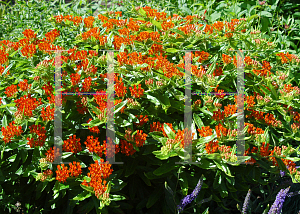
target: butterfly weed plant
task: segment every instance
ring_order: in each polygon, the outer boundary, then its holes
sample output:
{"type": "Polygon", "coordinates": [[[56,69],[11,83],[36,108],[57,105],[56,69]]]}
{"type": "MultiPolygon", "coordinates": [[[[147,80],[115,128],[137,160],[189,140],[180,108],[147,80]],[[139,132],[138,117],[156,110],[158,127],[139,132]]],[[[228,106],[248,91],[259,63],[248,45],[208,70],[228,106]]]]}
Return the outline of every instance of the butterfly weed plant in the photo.
{"type": "Polygon", "coordinates": [[[291,195],[289,187],[275,187],[276,182],[284,171],[294,184],[300,181],[297,163],[299,159],[298,143],[300,138],[299,79],[299,57],[295,51],[286,50],[266,31],[258,31],[260,17],[256,14],[222,18],[205,9],[200,13],[181,16],[177,13],[165,12],[150,6],[126,4],[127,11],[102,11],[93,17],[93,9],[81,7],[81,0],[72,5],[75,12],[68,12],[66,5],[50,9],[47,17],[39,14],[38,7],[32,1],[16,4],[16,9],[10,9],[1,21],[9,27],[1,34],[0,49],[0,90],[1,98],[0,113],[2,117],[0,140],[1,160],[0,164],[1,208],[6,212],[16,208],[29,212],[100,213],[178,213],[238,212],[237,203],[241,204],[240,212],[267,213],[284,209],[284,200],[296,196],[296,189],[291,195]],[[243,131],[245,138],[244,164],[237,162],[236,147],[237,96],[224,95],[226,91],[235,93],[238,61],[236,51],[243,50],[253,50],[246,53],[244,58],[245,88],[244,104],[245,124],[243,131]],[[77,94],[69,96],[62,94],[62,151],[54,145],[55,82],[54,78],[55,62],[55,50],[66,50],[61,53],[62,91],[77,94]],[[185,50],[196,50],[191,53],[192,92],[215,92],[219,95],[192,95],[192,130],[185,137],[184,118],[185,50]],[[106,137],[106,122],[108,102],[106,92],[108,77],[107,60],[111,56],[102,50],[113,50],[114,78],[114,118],[116,140],[112,146],[112,139],[106,137]],[[184,160],[185,141],[192,145],[192,160],[200,164],[175,164],[184,160]],[[124,164],[103,164],[112,156],[124,164]],[[251,188],[244,204],[240,199],[244,197],[251,188]],[[261,197],[252,202],[251,194],[261,197]],[[55,160],[59,155],[63,162],[58,164],[55,160]],[[29,13],[36,14],[27,21],[29,13]]]}

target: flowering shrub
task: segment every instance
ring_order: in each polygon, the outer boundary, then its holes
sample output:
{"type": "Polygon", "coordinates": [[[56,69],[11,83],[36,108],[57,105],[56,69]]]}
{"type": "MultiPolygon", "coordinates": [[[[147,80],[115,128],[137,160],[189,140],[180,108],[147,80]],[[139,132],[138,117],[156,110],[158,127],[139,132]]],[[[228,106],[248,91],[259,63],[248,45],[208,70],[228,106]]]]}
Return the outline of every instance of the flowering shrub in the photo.
{"type": "MultiPolygon", "coordinates": [[[[110,213],[120,208],[129,212],[167,210],[174,213],[179,203],[181,210],[195,199],[200,204],[210,202],[194,208],[198,213],[213,207],[226,210],[224,200],[236,202],[249,188],[243,180],[253,185],[268,185],[260,177],[262,173],[271,176],[269,183],[275,180],[281,170],[287,173],[296,184],[300,178],[296,166],[298,150],[296,143],[300,138],[299,82],[287,79],[292,74],[299,79],[296,73],[300,61],[297,55],[277,51],[273,42],[261,39],[259,35],[247,29],[254,17],[218,21],[208,24],[204,22],[205,14],[182,17],[176,14],[168,17],[166,13],[147,6],[134,10],[130,19],[122,19],[122,11],[86,17],[67,15],[55,15],[49,21],[56,27],[45,34],[45,38],[30,29],[23,30],[24,38],[14,41],[6,40],[0,41],[1,77],[1,101],[0,112],[3,116],[1,132],[2,139],[1,150],[1,159],[15,161],[10,172],[35,179],[37,186],[37,200],[45,190],[44,198],[53,189],[53,198],[44,205],[52,208],[67,192],[74,202],[89,200],[86,205],[79,208],[79,212],[89,212],[95,204],[97,212],[110,213]],[[238,96],[228,96],[224,92],[236,92],[235,82],[239,60],[235,53],[236,49],[252,49],[244,59],[245,85],[245,123],[243,132],[245,136],[245,150],[242,162],[238,162],[236,144],[237,129],[231,121],[236,122],[238,96]],[[62,95],[63,144],[61,150],[54,145],[54,131],[55,93],[54,86],[55,50],[67,50],[61,53],[63,92],[78,93],[72,96],[62,95]],[[115,92],[114,109],[116,145],[112,145],[112,139],[105,136],[106,111],[109,106],[105,88],[107,84],[106,64],[109,56],[101,51],[114,48],[114,86],[115,92]],[[219,94],[205,96],[193,95],[191,131],[184,128],[184,96],[185,56],[183,50],[197,49],[191,53],[192,92],[214,92],[219,94]],[[72,39],[74,47],[68,48],[56,45],[63,27],[80,33],[72,39]],[[187,167],[176,163],[183,160],[187,143],[192,146],[192,161],[200,163],[187,167]],[[106,161],[115,155],[117,161],[125,164],[112,164],[106,161]],[[192,195],[187,195],[189,186],[197,186],[192,195]],[[86,132],[77,133],[76,127],[87,127],[86,132]],[[196,185],[202,173],[207,180],[196,185]],[[68,164],[56,162],[60,156],[68,164]],[[181,192],[176,189],[179,182],[181,192]],[[21,74],[25,69],[28,74],[21,74]],[[200,192],[201,187],[207,190],[200,192]],[[93,91],[93,95],[86,94],[93,91]]],[[[4,168],[4,180],[9,177],[8,169],[4,168]]],[[[277,203],[271,209],[283,205],[277,203]]],[[[73,210],[76,203],[69,205],[73,210]]],[[[252,191],[260,191],[256,186],[252,191]]]]}

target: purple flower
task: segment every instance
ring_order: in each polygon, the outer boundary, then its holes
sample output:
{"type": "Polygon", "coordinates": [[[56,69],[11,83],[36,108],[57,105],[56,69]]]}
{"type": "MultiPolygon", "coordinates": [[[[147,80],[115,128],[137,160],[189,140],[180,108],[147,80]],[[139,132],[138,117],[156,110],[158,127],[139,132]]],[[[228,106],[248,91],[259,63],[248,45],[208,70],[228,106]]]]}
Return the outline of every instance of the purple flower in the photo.
{"type": "Polygon", "coordinates": [[[291,187],[289,187],[285,189],[281,189],[278,194],[277,193],[276,199],[269,211],[268,214],[280,214],[282,209],[283,205],[284,202],[288,192],[290,188],[291,187]]]}
{"type": "Polygon", "coordinates": [[[246,214],[246,213],[249,203],[251,193],[251,189],[249,189],[244,201],[243,205],[242,214],[246,214]]]}
{"type": "Polygon", "coordinates": [[[197,185],[193,191],[190,195],[188,195],[182,199],[180,203],[177,207],[177,208],[179,212],[179,213],[183,211],[186,205],[187,205],[193,201],[197,196],[201,189],[203,182],[203,174],[199,180],[197,185]]]}
{"type": "Polygon", "coordinates": [[[280,170],[280,173],[281,177],[284,177],[286,173],[285,172],[285,171],[280,170]]]}

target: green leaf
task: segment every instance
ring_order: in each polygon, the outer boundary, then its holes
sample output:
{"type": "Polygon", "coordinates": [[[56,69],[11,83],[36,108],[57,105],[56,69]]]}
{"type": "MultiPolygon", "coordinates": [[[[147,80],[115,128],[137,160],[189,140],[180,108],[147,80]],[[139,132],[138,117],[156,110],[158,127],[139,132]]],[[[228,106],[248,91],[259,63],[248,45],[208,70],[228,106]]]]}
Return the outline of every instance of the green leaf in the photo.
{"type": "Polygon", "coordinates": [[[148,209],[154,205],[158,200],[162,194],[161,193],[162,190],[158,188],[156,188],[152,194],[150,196],[146,205],[147,210],[148,209]]]}
{"type": "Polygon", "coordinates": [[[127,104],[128,100],[125,100],[115,106],[114,114],[118,113],[123,107],[127,104]]]}
{"type": "Polygon", "coordinates": [[[221,172],[219,171],[217,171],[215,177],[214,176],[213,188],[216,189],[219,187],[222,181],[221,172]]]}
{"type": "Polygon", "coordinates": [[[204,127],[204,125],[201,119],[198,115],[194,113],[193,115],[194,121],[199,129],[202,129],[200,128],[204,127]]]}
{"type": "Polygon", "coordinates": [[[261,31],[262,33],[267,32],[270,22],[269,23],[269,18],[265,17],[262,17],[261,21],[262,19],[262,26],[261,31]]]}
{"type": "Polygon", "coordinates": [[[93,193],[93,187],[89,186],[88,187],[84,185],[80,184],[81,187],[85,190],[89,192],[93,193]]]}
{"type": "Polygon", "coordinates": [[[226,166],[228,165],[222,162],[216,161],[218,160],[213,160],[215,164],[216,164],[218,168],[224,172],[225,172],[226,175],[232,177],[235,177],[233,176],[232,176],[229,168],[230,167],[226,166]]]}
{"type": "Polygon", "coordinates": [[[179,50],[174,48],[167,48],[165,51],[169,53],[175,53],[179,52],[179,50]]]}
{"type": "Polygon", "coordinates": [[[79,194],[72,199],[70,200],[75,200],[82,201],[86,199],[87,198],[91,197],[92,196],[91,192],[85,191],[83,191],[83,192],[79,194]]]}
{"type": "Polygon", "coordinates": [[[155,20],[151,20],[150,22],[154,25],[160,30],[162,29],[161,23],[155,20]]]}
{"type": "Polygon", "coordinates": [[[138,12],[142,15],[142,16],[147,17],[147,15],[145,11],[141,8],[140,8],[138,12]]]}
{"type": "Polygon", "coordinates": [[[2,120],[2,127],[4,127],[4,128],[8,126],[7,119],[7,117],[5,113],[2,120]]]}
{"type": "Polygon", "coordinates": [[[131,175],[135,172],[136,166],[137,168],[138,162],[136,161],[131,161],[131,162],[127,164],[126,170],[125,173],[125,177],[127,177],[131,175]]]}
{"type": "Polygon", "coordinates": [[[176,135],[169,126],[165,123],[164,124],[164,129],[168,137],[168,138],[172,139],[176,139],[175,138],[176,135]]]}
{"type": "Polygon", "coordinates": [[[163,165],[158,168],[157,169],[153,171],[153,174],[158,176],[169,172],[176,168],[176,166],[174,162],[169,160],[168,161],[168,162],[163,164],[163,165]]]}
{"type": "Polygon", "coordinates": [[[110,200],[113,201],[117,201],[124,200],[127,198],[125,196],[119,195],[110,195],[110,200]]]}

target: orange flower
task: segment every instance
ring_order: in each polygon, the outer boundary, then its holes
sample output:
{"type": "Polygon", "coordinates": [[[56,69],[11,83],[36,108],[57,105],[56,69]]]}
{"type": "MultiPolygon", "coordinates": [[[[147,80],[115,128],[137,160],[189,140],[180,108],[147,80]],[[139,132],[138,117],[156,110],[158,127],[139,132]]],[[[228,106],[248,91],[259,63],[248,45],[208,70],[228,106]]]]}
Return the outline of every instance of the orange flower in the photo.
{"type": "MultiPolygon", "coordinates": [[[[251,159],[244,162],[248,163],[253,164],[257,161],[251,157],[251,159]]],[[[255,153],[257,153],[258,148],[257,147],[253,147],[251,151],[251,153],[255,153]]],[[[246,155],[250,154],[249,150],[250,152],[250,148],[249,148],[245,151],[244,156],[248,156],[246,155]]]]}
{"type": "Polygon", "coordinates": [[[53,29],[55,30],[52,30],[46,33],[45,35],[47,42],[52,43],[54,42],[56,38],[60,35],[60,31],[57,30],[57,29],[53,29]]]}
{"type": "Polygon", "coordinates": [[[72,86],[74,86],[78,84],[80,80],[81,75],[77,73],[74,74],[73,72],[70,76],[71,78],[72,86]]]}
{"type": "Polygon", "coordinates": [[[54,114],[55,108],[50,108],[50,106],[47,106],[46,109],[46,111],[44,107],[43,107],[41,112],[41,116],[43,119],[43,121],[50,121],[54,120],[54,114]]]}
{"type": "Polygon", "coordinates": [[[87,186],[91,186],[93,189],[95,193],[96,197],[100,198],[100,196],[104,194],[107,188],[106,183],[107,183],[105,179],[109,177],[112,173],[111,164],[103,164],[104,160],[102,159],[100,159],[100,163],[97,159],[94,164],[90,164],[90,168],[89,166],[88,168],[90,172],[86,174],[91,178],[91,180],[88,184],[85,179],[81,184],[87,186]]]}
{"type": "Polygon", "coordinates": [[[210,141],[210,142],[205,144],[205,149],[208,154],[210,154],[214,153],[218,151],[219,145],[218,146],[219,142],[216,140],[214,141],[210,141]]]}
{"type": "Polygon", "coordinates": [[[213,111],[213,115],[212,119],[217,121],[221,121],[224,120],[224,112],[220,112],[222,111],[219,109],[217,111],[213,111]]]}
{"type": "Polygon", "coordinates": [[[129,143],[125,140],[121,139],[120,141],[120,145],[119,145],[121,153],[125,154],[126,156],[133,155],[136,151],[133,147],[131,143],[129,143]]]}
{"type": "Polygon", "coordinates": [[[147,115],[143,116],[144,115],[137,115],[135,116],[139,119],[139,123],[135,123],[135,122],[133,123],[139,127],[142,127],[143,125],[149,121],[149,120],[147,115]]]}
{"type": "Polygon", "coordinates": [[[94,27],[93,26],[93,23],[95,19],[93,16],[88,16],[90,17],[84,18],[84,21],[85,27],[90,28],[94,27]]]}
{"type": "Polygon", "coordinates": [[[143,130],[137,130],[137,132],[135,136],[134,135],[135,139],[135,142],[137,147],[140,147],[144,145],[146,140],[147,134],[144,133],[143,135],[143,130]]]}
{"type": "Polygon", "coordinates": [[[3,126],[1,129],[3,137],[4,136],[3,140],[5,143],[5,144],[10,142],[13,137],[16,136],[20,136],[23,132],[22,127],[20,126],[14,126],[15,122],[14,121],[12,122],[5,128],[3,126]]]}
{"type": "Polygon", "coordinates": [[[172,28],[174,27],[174,23],[171,21],[168,22],[164,21],[161,25],[163,30],[166,31],[167,31],[172,28]]]}
{"type": "MultiPolygon", "coordinates": [[[[269,156],[276,156],[276,157],[279,156],[281,155],[281,148],[279,146],[275,146],[273,150],[271,150],[269,156]]],[[[272,160],[273,164],[273,165],[278,167],[278,163],[276,159],[275,158],[275,157],[269,157],[271,158],[268,159],[272,160]]]]}
{"type": "Polygon", "coordinates": [[[265,157],[269,156],[270,153],[269,148],[269,144],[268,142],[266,146],[265,143],[266,142],[263,142],[261,147],[260,148],[260,156],[265,157]]]}
{"type": "Polygon", "coordinates": [[[221,132],[223,136],[226,137],[228,132],[228,129],[224,127],[220,122],[215,128],[217,135],[218,138],[222,137],[221,136],[221,132]]]}
{"type": "Polygon", "coordinates": [[[217,31],[222,31],[224,26],[224,23],[220,21],[218,21],[214,23],[213,26],[217,31]]]}
{"type": "Polygon", "coordinates": [[[98,138],[99,137],[95,138],[92,136],[88,136],[86,141],[84,143],[86,146],[89,152],[93,152],[99,156],[100,157],[102,157],[104,149],[105,149],[103,145],[100,145],[100,141],[99,143],[98,138]]]}
{"type": "MultiPolygon", "coordinates": [[[[96,126],[92,127],[93,128],[88,127],[88,128],[90,132],[99,134],[100,132],[99,128],[96,126]]],[[[86,122],[88,123],[93,119],[91,118],[86,122]]]]}
{"type": "Polygon", "coordinates": [[[76,135],[69,136],[69,139],[65,140],[64,139],[64,143],[62,147],[63,151],[67,152],[71,152],[76,154],[77,153],[81,151],[82,150],[80,142],[80,138],[76,139],[76,135]]]}
{"type": "Polygon", "coordinates": [[[35,38],[36,38],[36,35],[33,30],[29,29],[27,29],[22,32],[25,37],[30,40],[30,39],[35,38]]]}
{"type": "Polygon", "coordinates": [[[17,87],[17,85],[12,85],[7,87],[5,92],[4,93],[8,96],[6,97],[10,97],[14,96],[15,93],[18,92],[17,87]]]}
{"type": "Polygon", "coordinates": [[[73,163],[69,163],[69,169],[70,177],[77,177],[82,174],[82,172],[80,162],[73,161],[73,163]]]}
{"type": "Polygon", "coordinates": [[[134,89],[131,88],[133,87],[129,87],[130,91],[131,91],[131,96],[135,98],[139,98],[143,96],[144,91],[145,90],[141,88],[141,84],[138,84],[138,90],[135,84],[134,87],[134,89]]]}
{"type": "Polygon", "coordinates": [[[46,159],[47,161],[52,163],[53,161],[54,163],[54,159],[55,161],[58,157],[59,155],[60,157],[61,153],[59,149],[60,148],[52,147],[44,154],[46,155],[46,159]],[[55,151],[55,155],[54,153],[55,151]]]}
{"type": "Polygon", "coordinates": [[[232,58],[228,55],[222,54],[222,60],[225,65],[228,64],[230,64],[232,62],[232,58]]]}
{"type": "Polygon", "coordinates": [[[31,85],[32,84],[28,85],[28,81],[26,78],[25,80],[20,82],[18,85],[20,87],[21,91],[26,91],[30,89],[31,85]]]}
{"type": "Polygon", "coordinates": [[[256,98],[253,96],[247,96],[246,98],[248,106],[249,107],[253,107],[255,104],[254,99],[256,98]]]}
{"type": "Polygon", "coordinates": [[[28,45],[25,45],[25,46],[21,51],[24,57],[25,56],[27,58],[31,58],[36,52],[36,46],[32,44],[28,45]]]}
{"type": "Polygon", "coordinates": [[[202,127],[201,129],[197,129],[201,137],[205,137],[210,136],[214,133],[212,133],[212,128],[211,130],[210,126],[205,126],[207,127],[202,127]]]}
{"type": "Polygon", "coordinates": [[[60,181],[58,182],[64,182],[62,183],[66,182],[67,178],[69,178],[70,177],[68,167],[63,164],[59,165],[57,167],[58,170],[56,170],[56,180],[60,181]]]}
{"type": "Polygon", "coordinates": [[[31,148],[38,146],[43,146],[45,142],[47,135],[46,137],[46,132],[45,127],[41,127],[41,125],[33,125],[29,127],[30,131],[30,133],[36,134],[36,135],[38,139],[36,140],[33,138],[28,138],[26,139],[30,141],[26,143],[29,145],[30,145],[31,148]]]}

